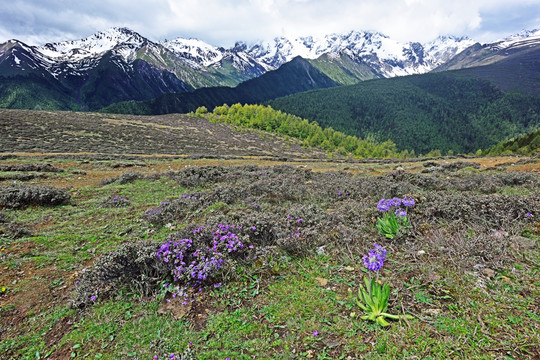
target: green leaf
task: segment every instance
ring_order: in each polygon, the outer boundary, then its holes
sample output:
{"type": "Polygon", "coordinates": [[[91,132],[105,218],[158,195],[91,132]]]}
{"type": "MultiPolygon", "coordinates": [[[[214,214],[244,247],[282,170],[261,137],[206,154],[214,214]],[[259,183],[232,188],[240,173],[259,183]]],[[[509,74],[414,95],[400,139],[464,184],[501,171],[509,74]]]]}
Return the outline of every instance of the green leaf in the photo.
{"type": "Polygon", "coordinates": [[[375,321],[380,325],[385,327],[390,325],[384,318],[383,316],[378,316],[380,317],[377,317],[375,321]]]}

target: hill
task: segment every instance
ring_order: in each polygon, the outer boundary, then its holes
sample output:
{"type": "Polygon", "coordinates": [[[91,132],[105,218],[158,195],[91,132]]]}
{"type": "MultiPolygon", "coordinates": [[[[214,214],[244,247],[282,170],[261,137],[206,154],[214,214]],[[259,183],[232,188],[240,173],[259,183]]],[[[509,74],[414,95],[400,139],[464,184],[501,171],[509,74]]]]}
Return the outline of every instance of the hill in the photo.
{"type": "Polygon", "coordinates": [[[297,57],[283,65],[278,70],[268,72],[257,78],[246,81],[234,88],[228,87],[202,88],[189,93],[166,94],[152,100],[139,102],[131,101],[114,104],[102,109],[102,112],[115,113],[152,115],[170,113],[184,113],[195,111],[198,107],[203,106],[210,108],[225,104],[244,103],[259,103],[287,95],[314,89],[338,86],[338,84],[301,57],[297,57]]]}
{"type": "Polygon", "coordinates": [[[274,108],[317,122],[323,127],[330,127],[348,134],[364,138],[371,136],[379,140],[392,139],[400,150],[406,149],[413,150],[417,153],[426,153],[436,148],[443,152],[466,153],[489,147],[504,139],[536,128],[540,122],[540,98],[518,93],[504,93],[491,82],[468,77],[463,71],[425,74],[398,78],[373,80],[350,86],[307,92],[273,100],[267,103],[274,108]]]}
{"type": "Polygon", "coordinates": [[[257,130],[238,129],[231,125],[210,123],[203,119],[181,115],[169,115],[152,117],[69,112],[59,112],[0,109],[0,131],[3,135],[0,139],[0,153],[66,153],[70,154],[89,153],[100,155],[128,154],[140,154],[145,155],[164,154],[180,156],[210,156],[214,157],[233,156],[259,156],[297,158],[326,158],[326,152],[314,149],[309,150],[301,146],[299,141],[257,130]]]}

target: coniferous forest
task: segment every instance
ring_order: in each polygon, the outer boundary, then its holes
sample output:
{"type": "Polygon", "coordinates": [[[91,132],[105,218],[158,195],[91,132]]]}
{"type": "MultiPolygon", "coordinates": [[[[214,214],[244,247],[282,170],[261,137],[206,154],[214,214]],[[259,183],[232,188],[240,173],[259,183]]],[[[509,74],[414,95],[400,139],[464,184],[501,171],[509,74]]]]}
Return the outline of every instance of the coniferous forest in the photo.
{"type": "Polygon", "coordinates": [[[466,79],[449,72],[428,74],[389,79],[367,81],[356,85],[313,91],[281,98],[268,102],[273,108],[315,121],[323,127],[329,127],[347,134],[364,138],[371,137],[379,141],[390,139],[396,144],[398,150],[414,150],[417,154],[429,152],[436,149],[442,152],[467,153],[488,148],[513,135],[533,131],[540,123],[540,97],[513,92],[502,92],[490,82],[476,79],[466,79]]]}

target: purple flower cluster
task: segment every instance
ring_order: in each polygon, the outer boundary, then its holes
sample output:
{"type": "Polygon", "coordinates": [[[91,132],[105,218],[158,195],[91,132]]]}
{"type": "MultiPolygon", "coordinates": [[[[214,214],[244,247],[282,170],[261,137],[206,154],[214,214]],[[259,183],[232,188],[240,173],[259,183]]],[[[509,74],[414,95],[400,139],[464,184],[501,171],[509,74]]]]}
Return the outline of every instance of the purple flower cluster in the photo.
{"type": "Polygon", "coordinates": [[[218,229],[214,232],[213,245],[213,251],[217,253],[219,246],[224,245],[229,253],[238,251],[239,249],[243,249],[243,243],[241,242],[236,234],[231,232],[230,229],[234,229],[234,225],[232,226],[219,224],[218,229]]]}
{"type": "Polygon", "coordinates": [[[364,263],[367,269],[374,272],[378,271],[383,267],[387,252],[383,247],[377,244],[374,244],[374,248],[370,250],[368,254],[363,256],[364,263]]]}
{"type": "Polygon", "coordinates": [[[402,199],[395,197],[391,199],[382,199],[378,202],[377,207],[378,211],[384,212],[389,211],[393,207],[397,208],[394,212],[395,215],[399,217],[407,217],[406,209],[401,208],[402,204],[405,207],[411,207],[415,205],[415,200],[410,197],[405,197],[402,199]]]}
{"type": "Polygon", "coordinates": [[[158,215],[163,211],[159,208],[153,208],[145,211],[144,216],[149,217],[153,217],[158,215]]]}
{"type": "Polygon", "coordinates": [[[188,194],[183,194],[178,197],[180,198],[196,200],[197,199],[197,195],[193,194],[194,195],[188,194]]]}
{"type": "MultiPolygon", "coordinates": [[[[192,287],[201,287],[204,281],[217,270],[222,268],[225,260],[225,254],[237,252],[243,249],[244,245],[235,232],[235,226],[219,224],[217,229],[213,233],[213,243],[212,247],[200,248],[195,249],[193,239],[170,240],[162,244],[156,254],[158,258],[168,264],[172,271],[173,279],[175,283],[183,282],[192,287]]],[[[203,236],[204,227],[200,227],[192,232],[194,236],[203,236]]]]}
{"type": "Polygon", "coordinates": [[[113,198],[113,202],[118,203],[123,203],[128,201],[128,200],[119,196],[114,196],[113,198]]]}
{"type": "Polygon", "coordinates": [[[291,233],[290,236],[292,238],[298,237],[296,238],[298,238],[302,236],[301,229],[303,228],[301,227],[305,225],[305,222],[303,218],[299,218],[295,220],[289,215],[288,214],[287,219],[291,227],[297,226],[296,227],[296,232],[291,233]]]}
{"type": "Polygon", "coordinates": [[[183,353],[177,352],[179,353],[165,353],[161,356],[157,355],[154,355],[153,360],[183,360],[192,359],[194,358],[192,348],[191,350],[192,342],[191,343],[190,341],[188,346],[183,353]]]}

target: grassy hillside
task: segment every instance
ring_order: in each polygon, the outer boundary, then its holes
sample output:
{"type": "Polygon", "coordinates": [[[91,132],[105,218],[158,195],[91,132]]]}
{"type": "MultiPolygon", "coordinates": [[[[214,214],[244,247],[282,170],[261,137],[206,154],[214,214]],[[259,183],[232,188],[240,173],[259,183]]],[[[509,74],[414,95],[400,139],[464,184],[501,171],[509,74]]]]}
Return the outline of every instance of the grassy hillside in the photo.
{"type": "Polygon", "coordinates": [[[172,113],[184,113],[195,111],[198,107],[203,106],[211,109],[224,104],[245,103],[259,103],[279,97],[314,89],[331,87],[339,85],[303,59],[298,57],[285,64],[277,70],[266,73],[258,78],[249,80],[234,88],[222,87],[198,89],[190,93],[174,94],[167,94],[152,100],[139,102],[131,101],[114,104],[103,109],[102,112],[113,113],[138,114],[145,115],[172,113]]]}
{"type": "Polygon", "coordinates": [[[302,93],[274,100],[269,102],[272,107],[317,122],[323,127],[330,127],[349,134],[364,138],[368,136],[381,140],[389,138],[394,141],[400,150],[406,149],[413,150],[417,153],[426,153],[436,148],[444,153],[451,150],[455,153],[475,151],[480,148],[487,148],[506,138],[537,127],[540,123],[540,98],[516,93],[504,93],[487,81],[468,78],[452,72],[367,81],[356,85],[302,93]]]}
{"type": "MultiPolygon", "coordinates": [[[[260,123],[269,126],[280,117],[278,132],[317,132],[317,125],[261,106],[219,107],[213,116],[224,122],[245,122],[242,127],[182,115],[138,116],[44,111],[0,110],[0,245],[0,352],[3,360],[66,359],[171,359],[171,352],[186,359],[394,359],[415,356],[434,359],[532,358],[540,356],[539,284],[538,279],[540,221],[540,159],[514,156],[487,158],[329,160],[324,152],[300,147],[296,140],[243,126],[260,123]],[[387,328],[372,320],[358,302],[360,286],[375,277],[389,286],[387,314],[410,316],[389,321],[387,328]],[[392,217],[397,206],[380,212],[381,198],[396,201],[407,199],[407,221],[401,217],[393,239],[377,229],[380,219],[392,217]],[[375,243],[383,247],[376,259],[364,258],[375,243]],[[365,267],[375,261],[382,266],[376,274],[365,267]]],[[[339,134],[325,129],[322,134],[340,140],[339,134]]]]}

